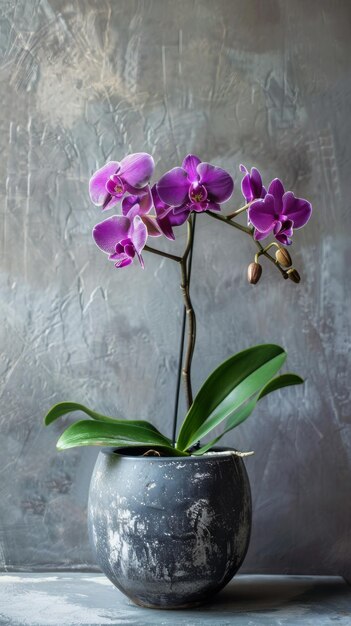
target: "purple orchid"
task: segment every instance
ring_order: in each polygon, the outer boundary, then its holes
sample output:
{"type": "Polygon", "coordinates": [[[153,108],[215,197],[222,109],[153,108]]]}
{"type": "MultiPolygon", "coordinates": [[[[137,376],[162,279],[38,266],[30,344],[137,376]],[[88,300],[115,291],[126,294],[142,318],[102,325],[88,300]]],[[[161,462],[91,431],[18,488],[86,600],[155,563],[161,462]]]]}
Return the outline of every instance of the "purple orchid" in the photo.
{"type": "Polygon", "coordinates": [[[162,231],[158,225],[156,216],[148,214],[153,206],[153,199],[149,185],[141,190],[138,195],[127,195],[122,201],[122,214],[127,215],[132,208],[138,206],[136,210],[140,216],[148,231],[148,235],[154,237],[158,237],[162,235],[162,231]]]}
{"type": "Polygon", "coordinates": [[[182,225],[188,218],[191,210],[187,208],[175,214],[173,207],[168,205],[162,201],[158,193],[156,183],[152,188],[151,192],[152,194],[153,202],[157,218],[157,223],[163,235],[165,235],[168,239],[173,240],[175,239],[172,227],[182,225]]]}
{"type": "Polygon", "coordinates": [[[256,199],[260,199],[264,198],[267,192],[262,183],[262,178],[260,173],[255,167],[251,168],[251,173],[244,165],[240,164],[240,171],[245,174],[242,180],[241,185],[242,193],[247,203],[251,202],[256,199]]]}
{"type": "Polygon", "coordinates": [[[220,211],[220,204],[228,200],[232,195],[234,184],[232,177],[223,169],[201,161],[196,155],[188,155],[184,160],[181,167],[176,167],[169,171],[161,178],[157,184],[157,191],[160,198],[165,204],[174,208],[174,215],[182,213],[187,209],[191,211],[202,212],[207,210],[220,211]]]}
{"type": "Polygon", "coordinates": [[[136,256],[144,269],[144,262],[141,253],[146,243],[148,235],[147,227],[144,223],[139,213],[139,205],[135,204],[125,216],[114,215],[99,223],[93,228],[93,238],[98,247],[104,252],[109,255],[109,260],[115,261],[115,268],[121,268],[130,265],[136,256]]]}
{"type": "Polygon", "coordinates": [[[110,209],[120,201],[125,196],[126,192],[136,194],[147,185],[154,171],[154,161],[151,155],[144,153],[137,153],[126,156],[121,162],[111,161],[95,172],[90,180],[89,187],[90,198],[95,205],[102,206],[103,210],[110,209]]]}
{"type": "Polygon", "coordinates": [[[248,210],[248,216],[250,221],[255,228],[254,237],[257,241],[266,238],[273,231],[275,238],[284,245],[290,245],[292,242],[293,229],[298,229],[304,226],[308,221],[312,212],[312,206],[307,200],[298,198],[290,191],[285,192],[282,182],[277,178],[271,182],[267,193],[264,198],[253,201],[248,210]]]}

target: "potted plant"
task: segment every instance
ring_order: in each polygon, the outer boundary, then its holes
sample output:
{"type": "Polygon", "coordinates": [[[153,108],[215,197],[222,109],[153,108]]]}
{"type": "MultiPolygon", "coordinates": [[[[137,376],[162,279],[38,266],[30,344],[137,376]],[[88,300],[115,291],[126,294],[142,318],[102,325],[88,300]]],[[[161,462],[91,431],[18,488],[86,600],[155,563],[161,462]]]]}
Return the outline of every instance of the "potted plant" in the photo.
{"type": "Polygon", "coordinates": [[[294,373],[277,375],[287,356],[282,347],[270,344],[254,346],[230,357],[215,369],[193,399],[191,367],[196,338],[196,319],[190,296],[191,263],[196,217],[205,215],[240,231],[256,246],[256,254],[248,269],[248,281],[256,285],[262,274],[260,259],[264,257],[274,264],[283,278],[299,283],[300,279],[286,247],[291,244],[293,231],[305,225],[310,217],[312,208],[310,203],[285,190],[279,179],[274,179],[266,191],[258,169],[241,166],[244,206],[225,215],[221,211],[221,205],[229,200],[235,185],[229,173],[192,155],[186,157],[181,166],[168,171],[151,187],[150,182],[154,169],[153,157],[145,153],[130,154],[120,162],[110,161],[92,176],[89,189],[92,202],[104,211],[120,204],[120,211],[97,224],[93,230],[93,239],[116,268],[125,268],[136,261],[144,268],[143,252],[159,255],[179,265],[184,310],[173,435],[162,433],[150,422],[105,416],[75,402],[63,402],[52,407],[44,419],[47,425],[70,412],[83,411],[89,418],[72,423],[63,433],[57,443],[58,449],[91,445],[101,447],[92,477],[89,498],[89,531],[98,564],[113,583],[130,598],[142,606],[172,608],[198,605],[219,590],[232,578],[244,559],[249,542],[251,522],[251,500],[249,482],[242,458],[245,453],[215,447],[220,438],[248,418],[258,401],[271,392],[288,385],[300,384],[304,381],[294,373]],[[149,238],[164,237],[174,241],[174,228],[186,223],[188,235],[185,249],[181,255],[166,252],[149,245],[149,238]],[[180,377],[182,376],[188,409],[178,433],[176,429],[180,377]],[[261,241],[271,235],[275,240],[264,246],[261,241]],[[185,356],[183,352],[186,327],[188,331],[185,356]],[[245,224],[237,220],[241,214],[247,215],[245,224]]]}

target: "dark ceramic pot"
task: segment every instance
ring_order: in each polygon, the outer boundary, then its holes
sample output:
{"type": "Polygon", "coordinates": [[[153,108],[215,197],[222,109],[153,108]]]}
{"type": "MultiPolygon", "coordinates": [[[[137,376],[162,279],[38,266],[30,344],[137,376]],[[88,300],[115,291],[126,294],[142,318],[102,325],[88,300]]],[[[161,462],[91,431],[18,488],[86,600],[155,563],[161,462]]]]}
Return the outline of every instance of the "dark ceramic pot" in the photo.
{"type": "Polygon", "coordinates": [[[99,453],[92,477],[89,496],[89,532],[98,565],[113,584],[137,604],[147,607],[168,609],[195,606],[206,601],[229,582],[243,562],[248,546],[251,527],[251,497],[248,476],[242,459],[230,453],[219,455],[205,455],[201,457],[147,457],[117,453],[109,449],[99,453]]]}

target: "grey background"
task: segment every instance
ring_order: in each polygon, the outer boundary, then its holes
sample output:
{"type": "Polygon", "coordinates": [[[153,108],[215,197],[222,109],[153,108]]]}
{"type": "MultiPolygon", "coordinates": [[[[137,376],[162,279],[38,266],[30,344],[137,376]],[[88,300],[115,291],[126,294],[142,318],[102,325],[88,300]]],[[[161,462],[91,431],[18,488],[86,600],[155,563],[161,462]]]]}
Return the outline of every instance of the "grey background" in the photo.
{"type": "MultiPolygon", "coordinates": [[[[118,159],[130,151],[148,150],[156,157],[156,177],[179,162],[190,151],[235,173],[237,188],[231,208],[240,206],[238,163],[259,166],[267,182],[277,175],[299,195],[311,199],[315,210],[309,226],[296,234],[291,253],[303,279],[298,287],[265,262],[262,280],[254,289],[244,277],[255,250],[247,236],[201,215],[197,223],[192,293],[198,316],[198,343],[194,361],[194,388],[198,387],[210,371],[233,352],[263,341],[283,343],[289,354],[288,367],[307,377],[306,386],[281,392],[263,401],[252,417],[226,439],[228,445],[257,452],[247,463],[253,489],[254,523],[252,541],[243,572],[350,574],[351,471],[350,390],[350,219],[349,194],[350,164],[350,4],[345,0],[244,1],[214,0],[28,1],[0,1],[1,104],[0,111],[1,270],[0,275],[1,355],[0,360],[1,434],[0,567],[75,567],[92,565],[86,530],[87,489],[96,452],[88,449],[56,453],[55,442],[67,420],[44,430],[41,419],[52,403],[69,398],[108,413],[151,420],[170,434],[181,315],[178,268],[170,262],[145,254],[147,267],[143,273],[137,266],[117,272],[91,242],[91,228],[102,216],[89,200],[86,188],[91,172],[110,158],[118,159]]],[[[181,229],[176,243],[157,243],[180,252],[185,238],[181,229]]]]}

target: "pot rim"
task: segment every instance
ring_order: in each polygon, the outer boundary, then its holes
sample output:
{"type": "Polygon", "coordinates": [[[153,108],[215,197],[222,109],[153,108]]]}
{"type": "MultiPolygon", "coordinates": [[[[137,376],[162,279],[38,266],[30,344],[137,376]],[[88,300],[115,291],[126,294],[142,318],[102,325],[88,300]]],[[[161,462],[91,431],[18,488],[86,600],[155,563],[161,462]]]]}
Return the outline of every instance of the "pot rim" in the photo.
{"type": "Polygon", "coordinates": [[[214,460],[216,461],[230,458],[239,459],[239,456],[232,453],[238,451],[234,448],[222,447],[216,447],[212,448],[207,452],[200,456],[191,455],[187,456],[144,456],[141,454],[136,454],[128,453],[129,450],[139,450],[144,449],[136,447],[134,448],[123,448],[105,447],[100,450],[101,453],[108,455],[114,456],[121,459],[136,462],[134,461],[161,462],[169,462],[180,463],[193,461],[210,460],[214,460]],[[218,452],[223,453],[220,455],[215,455],[214,452],[218,452]]]}

